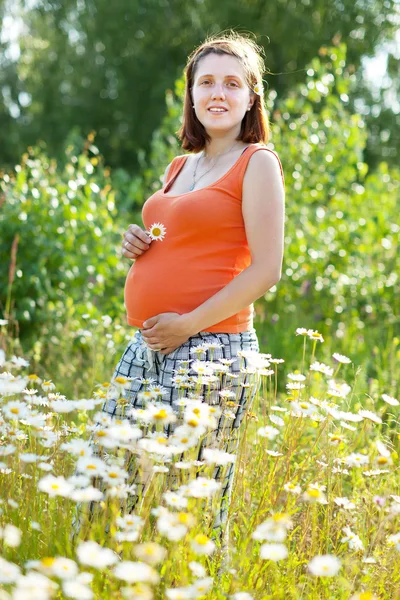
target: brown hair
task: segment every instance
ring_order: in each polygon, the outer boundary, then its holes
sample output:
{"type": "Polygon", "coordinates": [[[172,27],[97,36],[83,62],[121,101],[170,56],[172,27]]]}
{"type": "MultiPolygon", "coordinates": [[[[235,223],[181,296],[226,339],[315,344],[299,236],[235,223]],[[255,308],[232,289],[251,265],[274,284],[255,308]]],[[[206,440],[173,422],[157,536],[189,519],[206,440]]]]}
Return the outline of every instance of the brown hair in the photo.
{"type": "MultiPolygon", "coordinates": [[[[181,141],[181,145],[184,150],[198,152],[205,148],[206,144],[211,139],[195,114],[192,105],[191,89],[193,85],[195,73],[200,60],[210,53],[227,54],[236,57],[243,67],[247,84],[252,91],[256,84],[262,85],[262,76],[265,70],[265,66],[261,54],[263,50],[251,39],[235,32],[231,31],[224,34],[217,34],[208,38],[190,54],[184,71],[186,76],[182,126],[176,133],[181,141]]],[[[251,111],[247,111],[242,121],[240,134],[237,139],[247,143],[267,143],[270,135],[269,123],[263,95],[256,95],[251,111]]]]}

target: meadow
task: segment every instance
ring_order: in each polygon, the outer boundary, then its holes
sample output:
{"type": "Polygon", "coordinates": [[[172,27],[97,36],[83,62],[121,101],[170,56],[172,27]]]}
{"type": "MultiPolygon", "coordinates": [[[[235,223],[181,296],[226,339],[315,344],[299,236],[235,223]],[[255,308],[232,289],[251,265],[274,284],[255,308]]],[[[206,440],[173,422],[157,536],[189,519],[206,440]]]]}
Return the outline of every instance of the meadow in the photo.
{"type": "Polygon", "coordinates": [[[180,151],[174,136],[181,112],[182,79],[166,94],[167,116],[153,137],[151,158],[136,179],[105,167],[92,133],[83,143],[69,143],[62,163],[48,156],[45,146],[29,147],[13,170],[0,176],[0,490],[0,600],[63,598],[156,600],[196,598],[244,600],[363,600],[400,598],[400,551],[399,406],[400,394],[399,265],[397,212],[400,172],[381,161],[371,173],[363,159],[367,134],[362,116],[348,112],[345,101],[351,82],[346,73],[346,48],[342,44],[326,50],[308,66],[306,80],[286,98],[272,115],[272,146],[280,156],[286,180],[285,256],[281,281],[255,303],[255,325],[261,347],[252,372],[241,372],[240,387],[248,374],[258,379],[257,393],[244,418],[239,447],[234,456],[212,448],[201,465],[193,459],[203,436],[212,431],[220,410],[229,422],[238,397],[230,393],[230,379],[222,363],[199,352],[191,366],[182,365],[175,381],[180,391],[180,438],[164,439],[163,428],[173,416],[160,403],[161,390],[143,381],[144,412],[131,414],[128,400],[129,380],[112,380],[113,370],[133,332],[124,319],[123,284],[130,264],[121,257],[120,236],[130,222],[140,223],[142,201],[158,188],[163,167],[180,151]],[[236,474],[229,512],[229,542],[226,549],[212,536],[211,523],[220,490],[212,478],[216,466],[226,469],[235,461],[236,474]],[[131,515],[128,507],[138,488],[130,481],[127,465],[133,461],[152,475],[149,486],[131,515]],[[111,396],[118,400],[121,415],[112,421],[101,409],[111,396]],[[206,401],[214,388],[221,392],[218,406],[206,401]],[[171,474],[177,485],[170,489],[171,474]]]}
{"type": "MultiPolygon", "coordinates": [[[[212,449],[203,464],[193,464],[193,452],[221,409],[227,418],[236,399],[222,393],[219,407],[207,404],[207,392],[215,386],[226,392],[230,385],[216,376],[190,370],[176,382],[182,391],[181,418],[183,429],[174,441],[162,433],[172,415],[157,400],[163,391],[145,384],[146,409],[133,420],[123,395],[130,383],[123,378],[98,384],[87,398],[71,399],[59,393],[56,383],[36,376],[22,357],[1,355],[1,522],[1,598],[39,598],[232,598],[238,600],[285,598],[400,598],[400,494],[397,462],[399,449],[398,400],[387,390],[371,395],[358,383],[358,368],[349,357],[336,353],[325,364],[317,359],[325,338],[317,331],[300,328],[292,332],[293,344],[298,349],[298,368],[287,374],[283,392],[277,390],[284,359],[261,352],[253,370],[260,384],[252,407],[247,411],[237,456],[212,449]],[[230,534],[228,562],[218,541],[210,536],[210,521],[219,488],[212,476],[215,464],[224,468],[237,459],[237,474],[229,512],[230,534]],[[133,513],[123,511],[135,489],[124,466],[129,458],[145,455],[152,468],[151,483],[133,513]],[[100,411],[106,397],[117,397],[123,411],[117,420],[100,411]],[[168,487],[168,473],[174,470],[179,484],[172,492],[168,487]],[[76,514],[82,520],[76,530],[76,514]],[[204,393],[204,402],[198,399],[199,392],[204,393]],[[103,482],[101,491],[94,478],[103,482]],[[95,518],[89,518],[95,504],[95,518]]],[[[200,352],[197,361],[218,371],[218,361],[202,361],[200,352]]]]}

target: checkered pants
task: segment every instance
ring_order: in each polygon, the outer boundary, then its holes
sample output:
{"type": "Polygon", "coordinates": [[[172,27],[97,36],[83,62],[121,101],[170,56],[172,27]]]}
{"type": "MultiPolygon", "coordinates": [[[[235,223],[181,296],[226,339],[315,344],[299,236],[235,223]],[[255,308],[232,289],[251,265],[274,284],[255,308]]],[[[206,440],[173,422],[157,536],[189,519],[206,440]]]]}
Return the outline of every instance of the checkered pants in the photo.
{"type": "MultiPolygon", "coordinates": [[[[246,410],[250,410],[255,395],[259,386],[259,376],[255,373],[247,373],[246,369],[251,366],[251,360],[247,357],[240,357],[236,354],[241,350],[249,350],[259,353],[259,344],[255,329],[251,329],[241,333],[218,333],[202,331],[191,337],[182,345],[171,353],[166,355],[149,349],[145,343],[140,330],[136,331],[123,353],[114,371],[112,381],[118,376],[133,378],[128,389],[123,394],[125,399],[129,401],[128,407],[143,408],[143,402],[138,397],[138,393],[149,388],[143,381],[152,377],[155,385],[161,386],[167,390],[163,397],[157,399],[157,403],[169,404],[178,416],[179,407],[172,403],[185,395],[172,381],[176,370],[185,363],[179,362],[197,360],[219,362],[219,359],[233,359],[227,374],[221,375],[213,390],[205,384],[200,391],[196,390],[208,404],[221,405],[220,389],[227,389],[236,395],[230,399],[235,403],[234,407],[229,409],[230,415],[221,413],[216,429],[208,432],[203,438],[199,447],[197,460],[203,460],[203,449],[207,447],[217,448],[226,452],[236,454],[240,439],[240,427],[246,410]],[[197,346],[215,341],[222,347],[212,348],[197,356],[190,352],[197,346]]],[[[218,507],[213,522],[213,536],[218,531],[222,539],[224,532],[231,496],[236,462],[223,466],[215,466],[213,477],[222,484],[218,494],[218,507]]],[[[126,418],[127,408],[120,405],[116,399],[110,398],[104,402],[102,410],[113,417],[126,418]]],[[[139,467],[134,459],[128,483],[142,486],[142,496],[146,488],[147,480],[139,476],[139,467]]],[[[178,418],[176,422],[164,426],[165,435],[169,436],[182,421],[178,418]]],[[[176,489],[174,475],[169,473],[167,489],[176,489]]],[[[134,508],[139,497],[130,500],[130,511],[134,508]]],[[[194,371],[190,370],[188,375],[197,376],[194,371]]]]}

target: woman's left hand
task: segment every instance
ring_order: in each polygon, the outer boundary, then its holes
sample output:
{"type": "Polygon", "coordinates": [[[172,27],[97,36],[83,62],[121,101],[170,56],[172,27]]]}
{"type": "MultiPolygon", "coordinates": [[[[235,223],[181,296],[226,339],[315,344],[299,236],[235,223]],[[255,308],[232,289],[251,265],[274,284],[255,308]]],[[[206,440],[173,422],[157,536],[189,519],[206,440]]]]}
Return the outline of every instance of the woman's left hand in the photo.
{"type": "Polygon", "coordinates": [[[157,315],[146,320],[143,324],[141,331],[142,336],[148,347],[154,350],[159,350],[161,354],[169,354],[188,340],[195,333],[191,329],[186,315],[181,315],[177,313],[170,312],[157,315]]]}

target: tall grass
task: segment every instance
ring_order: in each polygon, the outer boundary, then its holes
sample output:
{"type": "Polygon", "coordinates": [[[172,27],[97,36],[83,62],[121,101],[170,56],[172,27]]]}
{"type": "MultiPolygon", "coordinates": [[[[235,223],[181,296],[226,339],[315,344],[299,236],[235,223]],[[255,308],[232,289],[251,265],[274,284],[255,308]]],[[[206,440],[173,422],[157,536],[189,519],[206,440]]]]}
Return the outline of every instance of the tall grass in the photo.
{"type": "MultiPolygon", "coordinates": [[[[1,413],[2,560],[0,570],[4,598],[30,598],[30,585],[40,590],[41,598],[220,598],[249,599],[310,598],[327,599],[368,598],[395,599],[400,597],[400,495],[398,469],[399,433],[399,403],[390,386],[367,387],[360,368],[348,358],[336,353],[323,363],[318,359],[327,341],[316,331],[299,329],[292,332],[292,361],[297,354],[297,367],[284,375],[284,358],[263,353],[255,371],[260,386],[242,424],[234,486],[229,511],[229,546],[225,549],[211,531],[212,516],[218,503],[218,491],[212,492],[212,474],[217,463],[236,459],[215,453],[200,465],[190,463],[196,455],[196,446],[183,449],[187,468],[177,469],[160,443],[157,452],[139,452],[151,473],[150,484],[130,517],[125,513],[124,484],[130,481],[124,470],[127,454],[132,458],[141,444],[134,439],[138,429],[151,439],[151,431],[138,420],[119,419],[130,442],[116,444],[115,426],[99,408],[111,391],[122,399],[128,382],[102,382],[92,388],[89,382],[85,399],[63,399],[49,380],[37,379],[29,366],[9,353],[1,359],[3,371],[0,377],[1,413]],[[95,473],[103,481],[102,492],[94,477],[87,478],[94,447],[102,449],[95,473]],[[206,496],[197,498],[194,486],[205,476],[206,496]],[[176,477],[175,491],[166,495],[172,471],[176,477]],[[122,469],[112,486],[109,473],[122,469]],[[103,421],[99,438],[99,420],[103,421]],[[48,479],[50,474],[62,479],[48,479]]],[[[154,410],[153,425],[161,438],[164,414],[154,410]]],[[[182,388],[182,397],[188,401],[181,418],[187,424],[191,402],[188,389],[182,388]]],[[[204,388],[192,373],[192,394],[204,388]]],[[[221,410],[229,413],[229,401],[221,399],[221,410]]],[[[160,403],[150,395],[147,408],[160,403]]],[[[203,410],[211,409],[205,393],[203,410]]],[[[398,378],[398,361],[393,376],[398,378]]]]}

